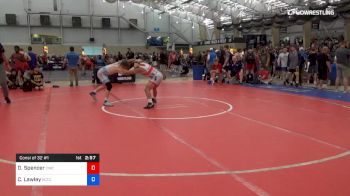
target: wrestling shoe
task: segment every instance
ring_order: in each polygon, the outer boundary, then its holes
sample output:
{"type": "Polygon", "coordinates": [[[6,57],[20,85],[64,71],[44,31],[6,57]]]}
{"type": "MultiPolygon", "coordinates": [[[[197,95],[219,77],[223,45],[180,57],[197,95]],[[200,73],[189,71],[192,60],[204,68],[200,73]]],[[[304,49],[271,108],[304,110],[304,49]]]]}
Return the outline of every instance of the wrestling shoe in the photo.
{"type": "Polygon", "coordinates": [[[5,100],[7,104],[10,104],[11,102],[12,101],[8,98],[10,97],[5,97],[5,100]]]}
{"type": "Polygon", "coordinates": [[[154,104],[153,103],[149,103],[143,108],[145,109],[149,109],[154,108],[154,104]]]}
{"type": "Polygon", "coordinates": [[[103,104],[104,106],[108,107],[112,107],[114,105],[112,103],[107,100],[105,100],[103,104]]]}
{"type": "Polygon", "coordinates": [[[91,92],[88,94],[92,97],[95,102],[97,102],[96,93],[97,92],[91,92]]]}

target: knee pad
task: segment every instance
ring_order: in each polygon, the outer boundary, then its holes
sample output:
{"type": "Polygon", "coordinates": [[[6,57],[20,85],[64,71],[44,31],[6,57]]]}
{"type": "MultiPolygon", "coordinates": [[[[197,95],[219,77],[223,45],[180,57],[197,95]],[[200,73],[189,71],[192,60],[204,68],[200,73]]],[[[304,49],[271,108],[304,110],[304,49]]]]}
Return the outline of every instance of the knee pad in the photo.
{"type": "Polygon", "coordinates": [[[112,87],[112,86],[111,82],[109,82],[105,84],[107,90],[110,91],[111,91],[112,87]]]}

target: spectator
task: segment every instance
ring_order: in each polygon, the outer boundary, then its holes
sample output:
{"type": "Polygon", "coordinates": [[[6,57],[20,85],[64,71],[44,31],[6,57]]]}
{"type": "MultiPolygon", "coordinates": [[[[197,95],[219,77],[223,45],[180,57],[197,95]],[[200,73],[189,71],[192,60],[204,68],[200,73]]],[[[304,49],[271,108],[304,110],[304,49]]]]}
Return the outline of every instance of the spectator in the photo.
{"type": "Polygon", "coordinates": [[[268,48],[262,48],[260,51],[259,56],[261,57],[259,58],[260,60],[261,69],[262,67],[264,70],[268,70],[267,69],[269,65],[268,62],[269,64],[269,60],[270,56],[268,52],[268,48]]]}
{"type": "Polygon", "coordinates": [[[214,63],[217,58],[217,56],[213,48],[210,48],[210,49],[207,56],[207,64],[206,62],[208,73],[211,71],[214,63]]]}
{"type": "Polygon", "coordinates": [[[17,79],[17,73],[15,69],[11,69],[10,73],[7,75],[8,81],[7,79],[7,84],[9,89],[17,89],[15,88],[19,87],[19,85],[17,79]]]}
{"type": "Polygon", "coordinates": [[[290,54],[289,52],[287,64],[288,70],[287,76],[284,82],[284,85],[289,84],[289,81],[293,82],[290,84],[297,86],[299,85],[299,58],[298,53],[295,47],[291,47],[290,50],[290,54]]]}
{"type": "Polygon", "coordinates": [[[102,67],[106,65],[104,60],[103,60],[101,55],[99,55],[96,60],[96,67],[102,67]]]}
{"type": "Polygon", "coordinates": [[[344,90],[345,94],[348,90],[348,84],[350,76],[350,49],[346,48],[347,43],[345,42],[347,41],[343,41],[340,43],[340,47],[336,50],[335,56],[336,54],[337,73],[336,86],[336,90],[339,90],[339,84],[341,79],[343,80],[344,90]]]}
{"type": "Polygon", "coordinates": [[[40,90],[42,90],[44,86],[44,82],[43,75],[40,71],[38,67],[37,67],[35,68],[34,69],[32,75],[31,73],[31,78],[32,88],[40,90]]]}
{"type": "Polygon", "coordinates": [[[282,73],[281,72],[281,77],[282,81],[285,81],[286,80],[286,76],[288,63],[288,56],[289,54],[286,47],[285,46],[280,54],[279,54],[277,62],[280,69],[282,73]]]}
{"type": "Polygon", "coordinates": [[[254,74],[254,71],[257,66],[257,60],[256,55],[252,49],[249,49],[247,52],[245,57],[246,67],[247,74],[254,74]]]}
{"type": "Polygon", "coordinates": [[[267,64],[268,64],[268,69],[270,73],[271,76],[274,76],[275,75],[276,63],[276,57],[275,52],[273,48],[269,49],[269,56],[267,64]]]}
{"type": "Polygon", "coordinates": [[[230,51],[229,52],[229,47],[227,44],[224,48],[224,49],[221,50],[221,58],[219,58],[220,63],[224,66],[222,67],[225,67],[229,65],[230,60],[232,60],[232,55],[230,51]]]}
{"type": "Polygon", "coordinates": [[[306,62],[308,57],[306,52],[302,46],[301,48],[300,46],[298,55],[299,57],[299,84],[302,85],[303,80],[303,76],[305,68],[306,62]]]}
{"type": "Polygon", "coordinates": [[[65,55],[65,59],[64,63],[69,66],[68,67],[68,68],[70,79],[70,85],[72,88],[73,84],[73,80],[75,80],[75,83],[77,87],[78,85],[78,70],[80,62],[80,57],[78,53],[74,52],[74,47],[70,47],[70,52],[69,52],[65,55]]]}
{"type": "Polygon", "coordinates": [[[219,59],[217,57],[214,61],[213,65],[210,71],[210,75],[211,75],[210,79],[209,84],[214,85],[216,76],[218,75],[221,76],[222,74],[222,65],[223,64],[219,63],[219,59]]]}
{"type": "Polygon", "coordinates": [[[38,62],[37,61],[38,57],[37,59],[37,54],[36,54],[32,51],[32,47],[30,45],[28,48],[28,54],[31,60],[28,62],[29,66],[30,69],[32,70],[36,67],[38,62]]]}
{"type": "Polygon", "coordinates": [[[23,84],[23,73],[28,69],[28,65],[27,61],[30,59],[27,59],[24,52],[22,51],[21,50],[19,46],[14,46],[14,50],[15,52],[11,55],[10,60],[11,58],[12,68],[16,69],[17,72],[19,85],[22,86],[23,84]]]}
{"type": "Polygon", "coordinates": [[[44,52],[40,59],[41,59],[41,64],[42,62],[43,69],[47,69],[51,70],[53,68],[49,68],[48,65],[48,56],[46,52],[44,52]]]}
{"type": "Polygon", "coordinates": [[[177,55],[175,51],[170,51],[169,55],[168,56],[168,64],[167,69],[170,70],[173,63],[174,64],[175,63],[177,56],[177,55]]]}
{"type": "Polygon", "coordinates": [[[10,70],[10,66],[4,53],[5,53],[5,51],[1,43],[0,44],[0,86],[1,86],[4,98],[7,104],[10,104],[11,102],[10,98],[9,97],[9,92],[7,84],[7,81],[6,70],[10,70]]]}
{"type": "Polygon", "coordinates": [[[123,59],[123,55],[119,52],[118,51],[117,60],[120,61],[123,59]]]}
{"type": "Polygon", "coordinates": [[[129,59],[133,59],[135,55],[134,56],[134,52],[132,52],[130,48],[126,49],[128,50],[126,54],[126,58],[129,59]]]}
{"type": "Polygon", "coordinates": [[[80,59],[80,63],[81,71],[82,71],[81,76],[85,76],[86,74],[86,70],[88,57],[86,55],[82,55],[80,59]]]}
{"type": "Polygon", "coordinates": [[[316,48],[312,47],[310,50],[308,57],[308,66],[307,73],[308,71],[307,83],[311,83],[310,82],[314,83],[314,84],[316,88],[317,74],[318,69],[317,66],[317,56],[318,50],[317,52],[316,48]]]}
{"type": "Polygon", "coordinates": [[[322,89],[325,82],[327,82],[328,78],[328,74],[330,69],[330,64],[329,51],[328,47],[324,46],[321,51],[321,53],[319,53],[317,57],[318,71],[318,83],[317,85],[319,89],[322,89]]]}

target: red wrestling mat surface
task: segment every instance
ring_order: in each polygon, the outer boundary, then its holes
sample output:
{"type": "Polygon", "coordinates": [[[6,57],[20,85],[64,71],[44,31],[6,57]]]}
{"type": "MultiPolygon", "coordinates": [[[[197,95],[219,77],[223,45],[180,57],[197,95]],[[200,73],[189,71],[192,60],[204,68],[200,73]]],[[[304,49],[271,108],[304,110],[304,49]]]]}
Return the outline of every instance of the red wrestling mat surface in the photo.
{"type": "Polygon", "coordinates": [[[273,91],[237,86],[209,86],[202,82],[184,82],[182,83],[165,83],[160,86],[158,104],[154,110],[144,110],[145,101],[142,84],[131,84],[113,85],[111,101],[116,105],[110,109],[101,107],[103,93],[98,94],[99,102],[95,104],[87,93],[95,87],[64,87],[56,89],[47,87],[44,91],[25,93],[19,91],[10,91],[13,101],[11,105],[0,104],[1,123],[0,152],[0,195],[73,195],[175,195],[188,196],[199,195],[203,196],[222,195],[289,195],[294,196],[327,195],[350,196],[350,138],[349,124],[350,116],[350,103],[338,101],[323,101],[319,99],[273,91]],[[15,187],[15,153],[100,153],[101,185],[97,187],[15,187]]]}

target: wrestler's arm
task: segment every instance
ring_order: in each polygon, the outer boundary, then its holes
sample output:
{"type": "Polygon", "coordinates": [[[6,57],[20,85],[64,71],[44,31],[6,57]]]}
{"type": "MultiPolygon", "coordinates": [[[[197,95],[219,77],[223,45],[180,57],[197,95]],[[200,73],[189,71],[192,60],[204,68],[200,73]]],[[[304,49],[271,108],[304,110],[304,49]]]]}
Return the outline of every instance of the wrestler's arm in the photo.
{"type": "Polygon", "coordinates": [[[121,74],[125,75],[134,75],[138,73],[141,73],[143,71],[140,67],[140,64],[136,62],[134,63],[134,67],[128,70],[124,69],[123,70],[124,73],[121,74]]]}

